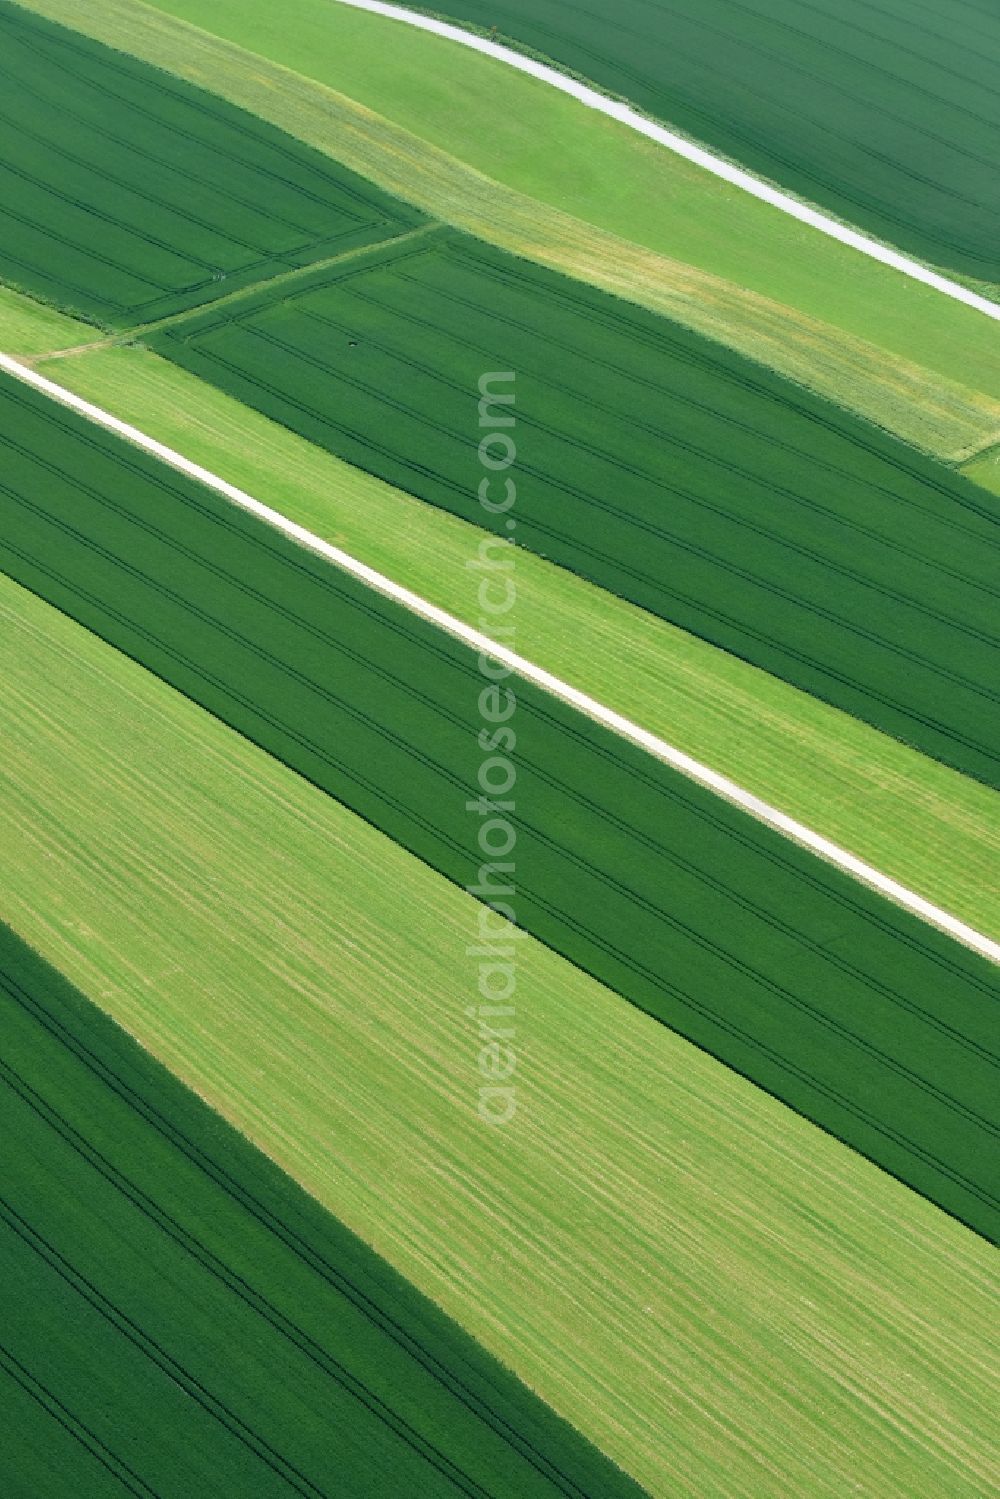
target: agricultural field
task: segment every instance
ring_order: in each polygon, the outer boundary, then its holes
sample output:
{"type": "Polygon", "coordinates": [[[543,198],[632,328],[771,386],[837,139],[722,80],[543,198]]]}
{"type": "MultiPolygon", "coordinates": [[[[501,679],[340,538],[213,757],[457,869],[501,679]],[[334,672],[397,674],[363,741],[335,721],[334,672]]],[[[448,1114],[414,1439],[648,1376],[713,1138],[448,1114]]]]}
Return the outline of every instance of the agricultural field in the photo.
{"type": "MultiPolygon", "coordinates": [[[[996,1126],[986,964],[912,921],[677,775],[521,682],[516,736],[519,792],[520,923],[563,955],[986,1232],[993,1220],[986,1141],[996,1126]]],[[[199,702],[463,887],[481,888],[484,900],[503,900],[503,865],[486,861],[464,788],[475,784],[476,746],[464,715],[480,678],[473,653],[227,503],[7,380],[2,387],[11,455],[5,478],[1,554],[7,572],[199,702]],[[114,476],[124,468],[130,475],[127,492],[116,493],[114,476]]]]}
{"type": "Polygon", "coordinates": [[[151,346],[319,445],[430,502],[511,536],[507,513],[486,514],[470,478],[467,406],[481,371],[517,370],[521,432],[516,543],[995,787],[999,767],[993,747],[998,538],[990,501],[976,487],[690,333],[441,229],[310,274],[285,295],[267,293],[164,327],[151,346]]]}
{"type": "MultiPolygon", "coordinates": [[[[708,764],[725,770],[741,785],[826,835],[980,930],[1000,937],[1000,909],[990,874],[1000,856],[993,792],[781,681],[524,550],[518,552],[518,628],[538,663],[708,764]]],[[[476,593],[468,588],[469,564],[477,561],[484,532],[345,463],[162,358],[139,348],[118,346],[39,363],[44,373],[262,499],[324,539],[343,548],[462,620],[501,639],[506,624],[481,615],[476,593]]]]}
{"type": "Polygon", "coordinates": [[[751,6],[740,0],[619,0],[613,14],[591,4],[573,7],[551,0],[448,0],[447,14],[527,46],[845,220],[924,260],[983,282],[1000,283],[1000,213],[994,176],[1000,138],[996,70],[1000,57],[1000,15],[968,0],[938,0],[931,5],[892,0],[875,7],[862,0],[839,0],[835,8],[775,0],[751,6]]]}
{"type": "Polygon", "coordinates": [[[3,50],[5,152],[0,168],[0,274],[30,292],[99,322],[120,327],[157,318],[215,297],[412,227],[419,218],[363,181],[250,116],[3,1],[0,5],[0,38],[3,50]]]}
{"type": "MultiPolygon", "coordinates": [[[[932,278],[923,285],[502,61],[340,0],[1,1],[0,260],[0,1106],[4,1111],[1,1494],[27,1499],[81,1496],[546,1499],[979,1499],[996,1485],[998,1175],[997,452],[1000,445],[1000,340],[991,305],[932,278]]],[[[458,20],[554,58],[800,195],[992,296],[997,286],[990,19],[965,0],[846,0],[834,15],[801,0],[626,0],[613,22],[591,4],[455,1],[458,20]]]]}
{"type": "Polygon", "coordinates": [[[93,0],[83,15],[74,0],[33,0],[33,8],[197,84],[204,84],[427,212],[507,250],[574,276],[685,324],[771,367],[921,448],[950,459],[971,455],[1000,434],[1000,356],[991,326],[979,314],[835,243],[604,117],[491,59],[452,47],[440,39],[327,0],[296,0],[296,26],[275,28],[271,8],[240,0],[164,0],[156,9],[126,0],[93,0]]]}
{"type": "Polygon", "coordinates": [[[996,1281],[991,1248],[967,1229],[537,943],[518,938],[518,1029],[524,1064],[516,1129],[482,1130],[468,1116],[476,1085],[475,1024],[462,1015],[476,989],[465,952],[480,923],[473,899],[113,648],[10,581],[0,579],[0,646],[10,666],[0,749],[0,808],[8,833],[0,889],[14,924],[115,1019],[557,1409],[657,1495],[728,1489],[836,1497],[858,1480],[891,1499],[922,1489],[979,1498],[988,1468],[989,1303],[996,1281]]]}
{"type": "Polygon", "coordinates": [[[0,925],[0,988],[4,1041],[0,1101],[6,1138],[20,1144],[6,1171],[0,1249],[6,1295],[0,1360],[6,1397],[18,1414],[18,1445],[2,1459],[6,1492],[65,1495],[65,1473],[81,1473],[73,1490],[96,1495],[120,1490],[188,1499],[212,1472],[212,1492],[221,1496],[329,1495],[331,1474],[352,1493],[382,1499],[388,1489],[417,1496],[504,1491],[538,1497],[589,1490],[626,1499],[641,1492],[386,1267],[376,1256],[138,1048],[7,928],[0,925]],[[135,1469],[132,1433],[151,1411],[157,1416],[135,1469]]]}

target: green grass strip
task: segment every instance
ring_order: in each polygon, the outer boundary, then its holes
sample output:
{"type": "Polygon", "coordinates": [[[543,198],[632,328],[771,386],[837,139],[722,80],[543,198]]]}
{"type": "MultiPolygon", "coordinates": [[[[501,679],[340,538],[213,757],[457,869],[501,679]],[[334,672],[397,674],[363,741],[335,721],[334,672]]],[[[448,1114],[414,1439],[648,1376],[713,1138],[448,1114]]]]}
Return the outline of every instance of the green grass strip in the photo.
{"type": "Polygon", "coordinates": [[[997,1127],[993,970],[986,963],[525,683],[518,688],[517,811],[499,852],[483,835],[490,808],[469,809],[485,747],[476,743],[484,684],[473,654],[241,512],[25,388],[5,380],[3,422],[10,450],[3,490],[4,569],[249,736],[460,885],[506,902],[508,837],[517,839],[517,921],[543,941],[985,1234],[995,1234],[1000,1221],[991,1188],[988,1147],[997,1127]]]}

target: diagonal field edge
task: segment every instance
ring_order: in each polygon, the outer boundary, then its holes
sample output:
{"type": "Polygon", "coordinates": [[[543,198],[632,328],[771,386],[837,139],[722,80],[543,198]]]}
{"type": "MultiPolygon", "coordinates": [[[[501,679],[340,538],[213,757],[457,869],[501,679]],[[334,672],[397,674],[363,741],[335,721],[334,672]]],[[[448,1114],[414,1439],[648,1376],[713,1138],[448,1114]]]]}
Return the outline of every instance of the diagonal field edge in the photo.
{"type": "Polygon", "coordinates": [[[863,861],[669,743],[480,632],[194,462],[165,445],[7,355],[0,352],[0,369],[196,480],[382,594],[599,723],[837,867],[995,963],[1000,964],[1000,945],[863,861]]]}
{"type": "Polygon", "coordinates": [[[399,21],[458,43],[504,63],[554,87],[632,129],[766,203],[875,260],[995,320],[1000,320],[1000,305],[812,208],[684,137],[569,76],[526,55],[450,24],[381,0],[339,0],[343,4],[393,20],[399,21]]]}

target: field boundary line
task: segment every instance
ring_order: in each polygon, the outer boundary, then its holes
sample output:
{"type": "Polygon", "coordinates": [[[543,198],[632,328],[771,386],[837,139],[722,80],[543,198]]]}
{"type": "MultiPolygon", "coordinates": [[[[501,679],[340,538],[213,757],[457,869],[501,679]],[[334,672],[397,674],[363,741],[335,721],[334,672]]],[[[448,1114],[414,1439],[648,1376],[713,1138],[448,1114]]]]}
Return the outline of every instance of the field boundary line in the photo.
{"type": "Polygon", "coordinates": [[[251,298],[274,287],[285,287],[343,263],[355,260],[416,238],[422,238],[447,227],[437,220],[429,220],[394,235],[378,239],[303,265],[291,268],[274,276],[243,286],[214,299],[149,322],[131,326],[115,336],[119,339],[140,338],[145,334],[171,327],[239,301],[251,298]]]}
{"type": "Polygon", "coordinates": [[[202,484],[394,602],[550,694],[798,844],[995,963],[1000,964],[1000,945],[867,863],[659,737],[457,618],[173,449],[6,354],[0,353],[0,369],[202,484]]]}
{"type": "Polygon", "coordinates": [[[568,94],[586,106],[607,115],[742,190],[853,249],[999,322],[1000,305],[885,245],[833,219],[694,142],[574,78],[527,55],[449,23],[381,0],[338,0],[342,4],[409,25],[467,47],[506,64],[568,94]]]}
{"type": "Polygon", "coordinates": [[[389,237],[373,241],[241,287],[214,299],[146,323],[134,324],[109,334],[95,341],[23,357],[26,365],[71,357],[122,344],[199,317],[277,286],[284,287],[338,265],[417,238],[421,238],[448,227],[436,220],[428,221],[389,237]]]}

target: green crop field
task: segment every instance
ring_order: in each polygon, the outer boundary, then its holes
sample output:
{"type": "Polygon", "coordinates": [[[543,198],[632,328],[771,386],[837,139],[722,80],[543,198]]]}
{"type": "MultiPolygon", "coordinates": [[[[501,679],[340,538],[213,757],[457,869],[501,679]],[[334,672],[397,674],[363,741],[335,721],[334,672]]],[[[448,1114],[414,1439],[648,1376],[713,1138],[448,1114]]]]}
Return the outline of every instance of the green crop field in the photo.
{"type": "Polygon", "coordinates": [[[324,152],[439,220],[683,322],[792,378],[925,450],[956,460],[994,441],[1000,431],[1000,355],[991,325],[979,314],[811,230],[610,120],[495,61],[328,0],[292,0],[283,13],[290,24],[275,27],[272,7],[247,0],[169,0],[169,12],[127,0],[93,0],[83,11],[74,0],[32,0],[32,9],[213,91],[324,152]]]}
{"type": "Polygon", "coordinates": [[[0,271],[6,279],[77,313],[118,326],[149,320],[413,226],[419,216],[354,175],[240,110],[3,1],[1,8],[4,149],[0,167],[0,271]]]}
{"type": "Polygon", "coordinates": [[[997,535],[990,499],[977,487],[692,333],[442,229],[434,235],[310,275],[281,300],[267,294],[181,321],[153,337],[153,345],[185,367],[351,462],[429,501],[509,536],[511,516],[488,516],[478,500],[469,433],[480,372],[516,370],[519,412],[517,542],[993,786],[999,770],[994,751],[997,535]]]}
{"type": "Polygon", "coordinates": [[[480,922],[476,903],[345,809],[50,606],[0,577],[0,653],[7,664],[0,738],[0,817],[6,830],[0,894],[11,920],[59,968],[367,1242],[657,1495],[701,1499],[713,1492],[838,1499],[859,1482],[884,1499],[927,1493],[981,1499],[990,1474],[990,1307],[997,1280],[994,1252],[971,1232],[525,935],[516,944],[520,1108],[510,1131],[476,1126],[476,1025],[465,1016],[477,986],[467,950],[480,922]]]}
{"type": "Polygon", "coordinates": [[[987,282],[1000,282],[1000,205],[995,188],[995,167],[1000,148],[1000,111],[994,77],[1000,60],[1000,16],[995,10],[960,0],[938,0],[933,8],[889,0],[875,7],[862,0],[839,0],[835,7],[774,0],[619,0],[612,14],[595,3],[567,5],[560,0],[447,0],[445,14],[499,32],[552,58],[803,197],[921,258],[987,282]]]}
{"type": "Polygon", "coordinates": [[[128,1493],[182,1499],[205,1492],[206,1473],[218,1498],[299,1494],[315,1499],[348,1491],[359,1496],[484,1494],[638,1496],[640,1491],[393,1273],[77,993],[4,926],[0,926],[0,999],[4,1040],[0,1100],[5,1137],[18,1145],[8,1156],[0,1215],[0,1256],[6,1293],[0,1361],[5,1397],[18,1411],[22,1447],[3,1446],[0,1473],[4,1493],[63,1499],[67,1472],[79,1473],[85,1494],[128,1493]]]}
{"type": "MultiPolygon", "coordinates": [[[[985,998],[991,992],[988,965],[632,747],[522,683],[517,734],[519,921],[552,947],[984,1232],[996,1223],[986,1148],[997,1110],[985,998]]],[[[178,687],[454,880],[502,901],[504,851],[486,849],[468,806],[481,753],[467,720],[481,687],[474,654],[227,503],[6,378],[3,421],[10,454],[3,482],[3,566],[15,577],[178,687]]]]}

